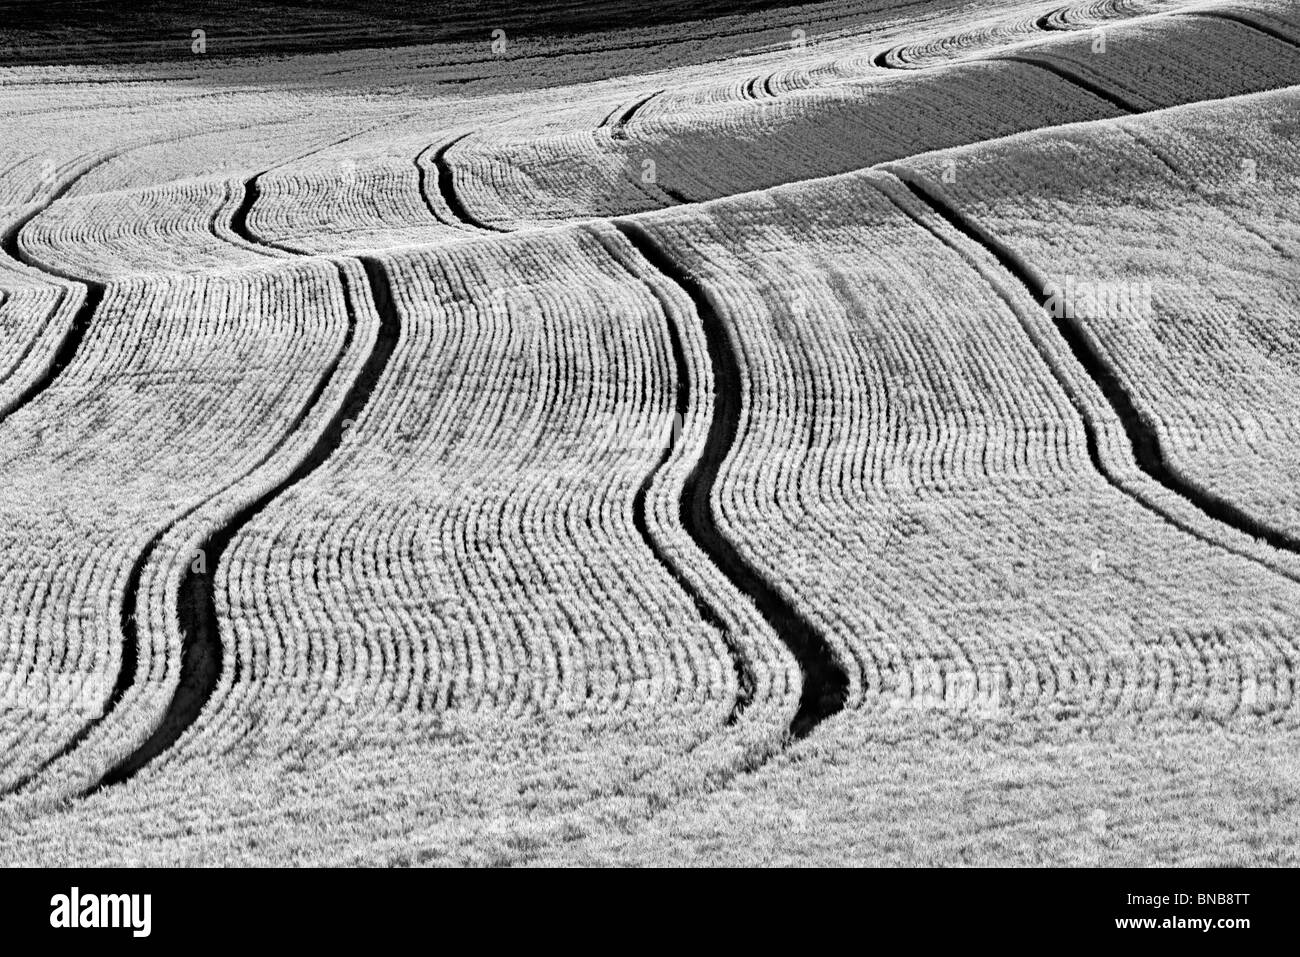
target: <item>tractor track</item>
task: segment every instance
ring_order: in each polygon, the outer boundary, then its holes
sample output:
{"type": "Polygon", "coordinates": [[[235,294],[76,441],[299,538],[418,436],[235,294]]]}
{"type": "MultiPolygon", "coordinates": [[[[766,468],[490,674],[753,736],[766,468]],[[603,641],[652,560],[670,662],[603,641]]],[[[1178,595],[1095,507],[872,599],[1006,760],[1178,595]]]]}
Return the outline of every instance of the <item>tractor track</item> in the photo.
{"type": "MultiPolygon", "coordinates": [[[[454,170],[446,156],[451,148],[472,135],[472,130],[444,144],[435,151],[432,158],[437,175],[436,179],[439,192],[447,208],[458,222],[454,224],[486,232],[497,233],[509,232],[509,230],[485,223],[474,216],[461,200],[455,186],[454,170]]],[[[427,202],[428,193],[424,193],[427,202]]]]}
{"type": "Polygon", "coordinates": [[[1123,113],[1134,114],[1145,112],[1143,108],[1131,103],[1119,94],[1098,84],[1083,78],[1074,72],[1047,59],[1031,56],[1012,54],[998,55],[995,59],[1027,65],[1046,71],[1108,103],[1123,113]]]}
{"type": "Polygon", "coordinates": [[[1285,44],[1293,48],[1300,48],[1300,43],[1291,37],[1273,28],[1254,21],[1243,15],[1228,10],[1190,10],[1178,12],[1178,16],[1199,17],[1234,23],[1285,44]]]}
{"type": "MultiPolygon", "coordinates": [[[[1054,319],[1054,328],[1081,367],[1099,388],[1125,430],[1136,466],[1158,484],[1195,507],[1211,521],[1260,540],[1281,551],[1300,554],[1300,542],[1253,519],[1234,504],[1181,478],[1168,464],[1155,429],[1142,416],[1121,380],[1075,318],[1065,316],[1054,319]]],[[[944,198],[940,190],[912,171],[890,166],[886,169],[913,197],[966,238],[990,254],[1005,271],[1018,281],[1041,307],[1048,309],[1049,285],[1040,271],[987,229],[944,198]]],[[[1218,541],[1130,492],[1106,467],[1100,453],[1095,425],[1085,413],[1083,402],[1053,367],[1053,374],[1080,413],[1087,436],[1089,456],[1096,470],[1113,486],[1181,530],[1213,546],[1222,548],[1296,581],[1298,576],[1270,566],[1259,558],[1218,541]]],[[[905,212],[944,243],[952,245],[912,212],[899,204],[905,212]]]]}
{"type": "Polygon", "coordinates": [[[697,280],[674,261],[669,253],[640,225],[630,220],[617,220],[614,225],[655,269],[681,288],[692,300],[702,323],[715,382],[713,414],[702,455],[684,485],[680,502],[680,514],[687,533],[741,593],[746,594],[797,660],[803,676],[803,692],[790,731],[795,738],[805,738],[819,723],[843,709],[847,697],[848,677],[824,636],[739,552],[718,525],[710,503],[722,465],[737,441],[741,411],[741,370],[728,329],[697,280]]]}
{"type": "Polygon", "coordinates": [[[608,123],[611,138],[615,140],[624,141],[628,139],[627,126],[640,109],[666,91],[660,89],[643,96],[636,100],[621,111],[616,111],[617,116],[612,115],[608,123]]]}
{"type": "MultiPolygon", "coordinates": [[[[205,569],[197,572],[192,564],[180,583],[178,615],[183,637],[180,680],[172,701],[155,731],[142,745],[110,769],[86,794],[123,782],[172,746],[199,716],[218,685],[222,668],[222,649],[215,597],[217,572],[232,540],[268,505],[312,473],[334,454],[349,431],[343,423],[356,421],[364,411],[396,347],[401,327],[386,273],[377,261],[363,258],[362,263],[381,322],[375,342],[346,391],[344,399],[308,451],[287,476],[237,510],[227,521],[210,533],[204,543],[205,569]]],[[[342,268],[338,269],[348,314],[348,327],[344,343],[279,443],[238,479],[226,486],[222,493],[265,466],[301,428],[335,378],[344,357],[350,354],[358,326],[353,292],[342,268]]],[[[138,644],[138,636],[132,623],[127,644],[138,644]]],[[[147,551],[137,562],[138,569],[143,569],[153,550],[147,551]]],[[[128,591],[134,608],[135,588],[128,591]]]]}
{"type": "MultiPolygon", "coordinates": [[[[645,282],[645,277],[617,251],[611,249],[611,254],[637,282],[644,283],[659,302],[664,318],[675,374],[674,408],[676,417],[669,442],[652,470],[646,475],[634,496],[633,505],[634,526],[656,558],[691,601],[703,620],[723,636],[738,682],[738,695],[727,720],[729,726],[734,724],[752,701],[755,679],[739,648],[728,637],[728,627],[705,594],[681,571],[651,533],[646,515],[646,498],[654,481],[670,460],[677,443],[677,429],[683,426],[689,413],[692,387],[680,331],[674,318],[672,307],[654,287],[645,282]]],[[[699,493],[698,478],[701,463],[697,460],[683,485],[676,516],[684,529],[690,530],[690,510],[699,493]]],[[[626,224],[614,222],[614,227],[635,246],[626,224]]]]}

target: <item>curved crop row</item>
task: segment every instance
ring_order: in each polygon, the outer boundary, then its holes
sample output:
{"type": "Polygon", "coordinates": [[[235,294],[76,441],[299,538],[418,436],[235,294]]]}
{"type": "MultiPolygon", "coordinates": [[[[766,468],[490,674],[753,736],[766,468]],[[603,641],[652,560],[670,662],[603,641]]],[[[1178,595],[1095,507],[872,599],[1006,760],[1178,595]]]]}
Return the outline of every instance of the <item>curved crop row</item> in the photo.
{"type": "MultiPolygon", "coordinates": [[[[123,690],[118,683],[133,650],[125,644],[123,614],[133,565],[162,536],[279,443],[306,395],[339,350],[347,322],[329,307],[337,286],[337,272],[321,264],[223,279],[181,277],[111,283],[74,360],[40,396],[0,424],[0,457],[9,478],[0,506],[6,515],[0,561],[5,630],[3,670],[9,681],[5,724],[3,785],[11,788],[63,753],[123,690]]],[[[107,743],[93,737],[69,757],[93,783],[107,749],[125,746],[148,727],[111,720],[100,727],[107,743]]],[[[140,675],[175,671],[177,648],[166,646],[148,650],[134,666],[140,675]]],[[[137,599],[134,624],[145,629],[175,608],[137,599]]],[[[154,556],[186,564],[205,561],[200,550],[165,554],[152,549],[154,556]]]]}
{"type": "Polygon", "coordinates": [[[279,121],[272,101],[229,94],[204,96],[212,127],[193,134],[192,96],[163,98],[144,114],[111,103],[72,112],[29,115],[1,96],[0,108],[15,137],[5,143],[0,193],[22,203],[0,213],[3,258],[0,262],[0,295],[4,300],[4,338],[0,345],[0,417],[31,399],[66,365],[85,331],[103,278],[148,270],[163,262],[187,271],[199,263],[224,264],[231,253],[221,243],[236,241],[227,228],[237,185],[192,179],[205,163],[217,168],[228,162],[232,141],[254,142],[248,131],[257,128],[266,148],[275,149],[297,137],[317,138],[321,133],[279,121]],[[187,163],[184,183],[105,196],[125,183],[150,182],[176,173],[178,160],[187,163]],[[230,106],[241,101],[268,107],[260,122],[231,114],[230,106]],[[113,132],[104,151],[84,153],[87,137],[101,134],[101,124],[113,132]],[[89,250],[65,246],[73,241],[93,243],[89,250]],[[140,115],[147,115],[150,124],[141,126],[140,115]]]}
{"type": "Polygon", "coordinates": [[[84,301],[85,291],[56,277],[49,277],[25,266],[17,258],[16,233],[40,207],[35,205],[0,209],[0,302],[0,421],[27,398],[53,362],[84,301]]]}
{"type": "Polygon", "coordinates": [[[938,35],[918,37],[876,53],[870,61],[876,66],[892,69],[914,69],[946,64],[975,55],[983,55],[993,49],[1020,41],[1035,34],[1041,29],[1033,10],[1025,10],[1009,20],[1004,14],[994,15],[985,20],[965,24],[961,32],[945,32],[938,35]]]}
{"type": "Polygon", "coordinates": [[[1039,32],[1122,27],[1128,19],[1179,9],[1190,4],[1185,0],[1086,0],[1057,7],[1044,14],[1037,14],[1032,10],[1024,10],[1011,17],[1004,12],[992,14],[980,22],[964,24],[960,32],[942,32],[894,46],[874,55],[872,62],[878,66],[896,69],[915,69],[936,66],[958,59],[991,54],[1002,47],[1033,39],[1039,32]]]}
{"type": "Polygon", "coordinates": [[[266,253],[235,245],[228,231],[230,219],[243,194],[237,183],[224,179],[198,179],[150,188],[93,194],[60,200],[27,225],[18,242],[26,259],[55,274],[102,282],[133,275],[161,273],[208,273],[234,267],[266,264],[266,253]]]}
{"type": "Polygon", "coordinates": [[[1300,80],[1300,49],[1253,30],[1237,22],[1214,17],[1167,16],[1142,19],[1106,32],[1102,44],[1093,36],[1054,35],[1038,44],[1019,47],[1013,56],[1033,58],[1071,72],[1085,82],[1107,89],[1142,111],[1165,108],[1202,100],[1229,97],[1286,87],[1300,80]]]}
{"type": "MultiPolygon", "coordinates": [[[[392,255],[383,260],[402,321],[399,342],[370,402],[333,456],[274,501],[237,535],[218,571],[217,605],[225,665],[210,706],[177,745],[141,773],[152,787],[203,770],[235,781],[290,761],[325,776],[342,760],[437,774],[436,788],[457,797],[444,811],[507,799],[520,775],[563,772],[577,776],[562,804],[613,789],[679,787],[771,749],[782,738],[798,693],[797,671],[765,624],[694,551],[673,505],[708,422],[694,390],[679,427],[666,303],[683,324],[692,319],[686,298],[662,288],[622,238],[606,227],[392,255]],[[721,596],[706,618],[676,577],[687,575],[700,593],[721,596]],[[749,703],[733,716],[743,680],[749,703]],[[449,734],[464,745],[447,754],[449,734]]],[[[682,326],[683,367],[700,370],[700,335],[682,326]]]]}
{"type": "MultiPolygon", "coordinates": [[[[259,146],[242,154],[247,161],[273,157],[276,165],[314,156],[338,143],[340,128],[354,130],[357,121],[342,120],[343,127],[274,121],[263,127],[250,123],[216,133],[198,133],[125,148],[106,156],[73,181],[66,194],[27,223],[17,243],[23,256],[42,269],[60,275],[95,281],[136,274],[207,271],[262,264],[267,256],[283,257],[273,245],[247,241],[239,232],[243,225],[233,222],[248,199],[246,182],[220,170],[233,144],[256,140],[259,146]],[[163,185],[105,189],[110,184],[141,179],[153,173],[164,179],[163,185]],[[181,157],[187,157],[193,174],[168,181],[181,157]]],[[[371,202],[382,193],[369,192],[371,202]]]]}
{"type": "Polygon", "coordinates": [[[714,507],[730,538],[824,633],[852,673],[850,704],[883,715],[947,714],[970,720],[1099,721],[1120,714],[1127,720],[1293,721],[1297,585],[1201,537],[1181,531],[1096,471],[1083,421],[1022,315],[1036,309],[1032,298],[982,275],[944,224],[876,174],[863,174],[645,217],[641,223],[696,276],[739,341],[745,378],[741,442],[726,465],[714,507]],[[843,211],[833,219],[817,215],[825,207],[843,211]]]}
{"type": "Polygon", "coordinates": [[[1176,11],[1188,4],[1172,0],[1084,0],[1084,2],[1067,3],[1040,17],[1037,22],[1039,29],[1056,30],[1070,30],[1103,27],[1120,18],[1142,16],[1165,11],[1176,11]]]}
{"type": "MultiPolygon", "coordinates": [[[[1059,320],[1080,322],[1155,440],[1164,465],[1206,496],[1243,511],[1251,533],[1300,548],[1300,501],[1293,489],[1300,364],[1300,343],[1289,319],[1300,312],[1300,286],[1293,263],[1300,248],[1294,181],[1300,171],[1291,121],[1300,99],[1296,89],[1174,110],[1115,123],[1091,124],[962,152],[957,161],[962,174],[944,190],[953,201],[1035,266],[1057,297],[1059,320]],[[1023,226],[1028,195],[1037,215],[1049,215],[1064,228],[1049,241],[1023,226]],[[1004,173],[1012,163],[1022,172],[1011,186],[1004,173]],[[1131,205],[1134,194],[1144,197],[1139,211],[1131,205]]],[[[938,154],[907,164],[929,178],[955,158],[938,154]]]]}
{"type": "Polygon", "coordinates": [[[670,90],[655,99],[638,118],[634,137],[614,141],[606,130],[578,131],[544,137],[525,136],[505,125],[480,135],[450,155],[467,203],[480,219],[500,227],[520,228],[594,216],[642,212],[678,201],[700,201],[798,180],[830,175],[949,144],[966,143],[1061,122],[1117,115],[1114,108],[1065,82],[1022,65],[979,63],[928,73],[791,93],[761,103],[725,100],[712,107],[697,106],[677,113],[678,93],[670,90]]]}
{"type": "MultiPolygon", "coordinates": [[[[420,162],[429,154],[429,137],[422,133],[396,135],[386,128],[354,135],[329,147],[281,164],[257,177],[258,199],[246,220],[250,232],[266,242],[309,254],[327,254],[442,242],[462,235],[453,215],[440,203],[437,182],[438,171],[420,162]]],[[[437,140],[431,149],[435,152],[443,144],[437,140]]]]}

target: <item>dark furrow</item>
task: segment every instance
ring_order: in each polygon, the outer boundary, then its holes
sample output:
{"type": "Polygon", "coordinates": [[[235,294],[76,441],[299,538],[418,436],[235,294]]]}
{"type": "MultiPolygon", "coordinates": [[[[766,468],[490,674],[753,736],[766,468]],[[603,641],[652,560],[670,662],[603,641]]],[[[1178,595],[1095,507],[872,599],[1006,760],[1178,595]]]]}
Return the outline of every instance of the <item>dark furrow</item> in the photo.
{"type": "MultiPolygon", "coordinates": [[[[1260,540],[1279,550],[1300,554],[1300,542],[1253,519],[1234,504],[1184,479],[1168,466],[1155,428],[1140,412],[1114,370],[1084,330],[1079,319],[1066,316],[1053,317],[1054,326],[1077,361],[1102,392],[1123,426],[1139,469],[1162,486],[1192,504],[1209,519],[1260,540]]],[[[1042,273],[991,232],[943,198],[941,191],[917,174],[901,169],[888,169],[913,196],[967,238],[989,252],[1003,268],[1023,286],[1050,317],[1050,284],[1042,273]]],[[[1100,457],[1094,428],[1082,402],[1059,374],[1053,372],[1080,414],[1087,434],[1089,454],[1095,468],[1115,487],[1130,495],[1108,472],[1100,457]]],[[[1253,556],[1213,540],[1147,502],[1141,502],[1170,523],[1208,543],[1275,570],[1253,556]]],[[[932,232],[929,225],[904,208],[905,212],[932,232]]]]}
{"type": "Polygon", "coordinates": [[[680,192],[670,187],[660,185],[660,190],[666,195],[675,203],[679,205],[691,204],[693,201],[680,192]]]}
{"type": "MultiPolygon", "coordinates": [[[[105,295],[106,287],[101,283],[79,280],[86,288],[86,294],[54,352],[51,362],[39,376],[29,383],[5,410],[0,411],[0,424],[16,411],[29,403],[49,387],[56,377],[65,369],[75,356],[105,295]]],[[[51,318],[59,312],[71,291],[65,290],[51,313],[51,318]]],[[[26,348],[19,362],[19,366],[35,346],[34,339],[26,348]]]]}
{"type": "Polygon", "coordinates": [[[435,144],[431,144],[417,154],[414,161],[418,179],[418,188],[423,202],[429,212],[437,222],[445,222],[444,217],[439,212],[428,193],[427,174],[426,168],[421,161],[429,152],[435,148],[435,144]]]}
{"type": "Polygon", "coordinates": [[[623,109],[621,104],[611,109],[598,125],[596,129],[602,129],[609,128],[613,122],[616,115],[618,115],[623,109]]]}
{"type": "Polygon", "coordinates": [[[1129,114],[1142,113],[1145,109],[1129,102],[1119,94],[1081,77],[1072,71],[1046,59],[1022,55],[1007,54],[995,56],[996,59],[1020,63],[1047,71],[1107,102],[1121,111],[1129,114]]]}
{"type": "Polygon", "coordinates": [[[260,239],[251,238],[251,234],[247,222],[248,217],[260,196],[258,180],[262,173],[258,173],[246,180],[243,185],[243,195],[231,218],[230,225],[231,230],[238,236],[256,245],[264,245],[260,239]]]}
{"type": "Polygon", "coordinates": [[[1196,16],[1232,22],[1242,26],[1290,46],[1300,48],[1300,44],[1294,39],[1271,27],[1254,21],[1242,15],[1233,12],[1216,10],[1192,10],[1180,12],[1184,16],[1196,16]]]}
{"type": "MultiPolygon", "coordinates": [[[[30,402],[48,387],[73,359],[106,292],[105,284],[92,280],[68,276],[28,256],[22,251],[19,237],[26,225],[66,194],[76,182],[93,169],[112,158],[107,157],[70,178],[51,194],[47,201],[12,223],[0,238],[0,250],[12,260],[43,273],[82,284],[86,289],[86,294],[58,345],[49,365],[6,409],[0,412],[0,423],[30,402]]],[[[49,318],[57,314],[73,291],[64,289],[49,318]]],[[[27,345],[19,361],[20,365],[35,346],[35,339],[27,345]]]]}
{"type": "Polygon", "coordinates": [[[274,249],[294,255],[303,255],[301,251],[284,246],[263,238],[252,232],[247,221],[252,209],[260,198],[259,179],[270,170],[265,170],[244,181],[244,195],[239,205],[232,215],[230,227],[233,232],[251,246],[274,249]]]}
{"type": "Polygon", "coordinates": [[[26,263],[19,246],[18,237],[24,227],[37,215],[47,209],[49,205],[39,206],[13,222],[0,237],[0,248],[9,259],[19,263],[26,263]]]}
{"type": "MultiPolygon", "coordinates": [[[[113,782],[108,779],[145,750],[175,731],[159,751],[171,744],[188,723],[178,725],[180,718],[189,713],[194,701],[200,699],[190,721],[198,714],[220,675],[219,640],[211,618],[200,621],[205,600],[211,608],[210,582],[205,596],[199,577],[192,570],[181,583],[179,615],[186,638],[183,654],[181,679],[177,694],[162,724],[142,747],[106,775],[90,792],[113,782]]],[[[58,752],[12,786],[9,793],[24,787],[56,761],[70,754],[120,703],[138,671],[138,634],[136,619],[139,586],[143,571],[167,531],[266,463],[277,450],[273,449],[241,477],[172,521],[151,539],[128,572],[120,619],[123,638],[122,660],[104,712],[81,727],[58,752]]],[[[107,289],[103,283],[66,275],[23,254],[18,238],[26,224],[64,195],[88,172],[121,154],[117,153],[103,158],[60,186],[45,204],[14,223],[0,239],[0,246],[11,258],[46,273],[84,284],[88,292],[47,370],[8,411],[18,408],[48,386],[74,357],[107,289]]],[[[296,254],[298,252],[258,238],[248,227],[246,218],[259,197],[257,182],[264,171],[244,182],[244,197],[232,216],[231,229],[252,246],[262,246],[296,254]]],[[[319,399],[351,343],[356,323],[345,276],[340,272],[350,321],[344,345],[280,444],[296,431],[319,399]]],[[[123,780],[144,764],[147,758],[124,773],[123,780]]],[[[212,565],[214,571],[218,557],[213,554],[212,565]]]]}
{"type": "Polygon", "coordinates": [[[1060,10],[1054,10],[1037,18],[1034,22],[1034,27],[1040,31],[1051,32],[1059,32],[1062,28],[1057,26],[1051,21],[1051,17],[1060,10]]]}
{"type": "Polygon", "coordinates": [[[461,201],[455,189],[453,169],[445,157],[449,149],[473,134],[466,133],[445,144],[435,152],[433,159],[437,173],[437,184],[442,198],[448,209],[458,221],[457,225],[468,226],[481,230],[495,232],[508,232],[508,230],[482,222],[472,215],[461,201]]]}
{"type": "MultiPolygon", "coordinates": [[[[668,333],[675,374],[676,387],[674,406],[676,417],[668,444],[658,461],[639,486],[633,501],[633,519],[635,527],[658,561],[691,600],[702,619],[722,635],[738,679],[738,694],[727,720],[728,726],[733,726],[752,700],[755,681],[738,648],[728,636],[728,628],[704,594],[683,574],[669,555],[660,548],[650,531],[646,517],[645,500],[652,483],[671,457],[677,442],[676,428],[683,427],[690,409],[691,384],[680,333],[672,314],[672,307],[616,249],[608,249],[611,255],[635,281],[644,285],[659,302],[668,333]]],[[[683,528],[689,528],[687,503],[695,493],[690,489],[698,471],[698,463],[688,477],[678,504],[678,518],[683,528]]],[[[613,224],[626,236],[626,231],[617,223],[613,224]]]]}
{"type": "Polygon", "coordinates": [[[649,102],[665,91],[661,89],[644,96],[632,103],[615,119],[610,124],[611,138],[615,140],[628,140],[626,127],[638,111],[649,102]]]}
{"type": "Polygon", "coordinates": [[[713,414],[702,454],[686,481],[681,498],[681,517],[687,532],[739,591],[749,596],[759,611],[794,655],[804,675],[800,704],[790,728],[794,737],[803,738],[821,721],[843,709],[847,697],[848,677],[824,636],[739,552],[718,526],[710,503],[722,464],[737,441],[741,411],[741,369],[729,331],[696,278],[677,264],[649,233],[634,221],[618,220],[613,223],[650,264],[679,286],[692,300],[701,319],[715,382],[713,414]]]}
{"type": "MultiPolygon", "coordinates": [[[[395,349],[401,331],[386,273],[377,261],[361,259],[381,321],[376,341],[339,407],[310,450],[285,478],[244,506],[208,537],[202,550],[205,560],[204,569],[196,572],[192,563],[181,582],[177,611],[183,638],[181,673],[177,690],[162,720],[148,740],[112,768],[87,794],[126,781],[145,765],[172,746],[201,713],[219,682],[222,667],[220,634],[215,599],[215,578],[227,548],[243,528],[275,499],[320,467],[337,449],[349,431],[345,423],[358,421],[395,349]]],[[[357,325],[353,297],[345,271],[339,270],[348,316],[348,327],[344,344],[281,440],[243,478],[265,465],[303,424],[337,374],[338,367],[351,348],[357,325]]],[[[135,574],[136,587],[128,591],[133,616],[139,573],[135,574]]],[[[137,635],[132,617],[128,639],[134,644],[137,635]]],[[[150,556],[149,551],[137,563],[141,570],[150,556]]],[[[123,684],[123,692],[133,679],[134,674],[123,684]]]]}

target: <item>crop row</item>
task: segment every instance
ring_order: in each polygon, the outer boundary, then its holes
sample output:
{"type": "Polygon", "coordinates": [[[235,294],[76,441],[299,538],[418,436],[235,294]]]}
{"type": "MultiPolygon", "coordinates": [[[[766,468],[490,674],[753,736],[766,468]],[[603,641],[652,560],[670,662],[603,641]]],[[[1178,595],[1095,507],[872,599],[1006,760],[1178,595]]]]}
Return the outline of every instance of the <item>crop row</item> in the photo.
{"type": "Polygon", "coordinates": [[[1057,288],[1055,320],[1081,322],[1156,437],[1167,466],[1198,488],[1235,504],[1262,525],[1300,543],[1300,503],[1294,491],[1297,365],[1300,348],[1293,322],[1300,300],[1293,262],[1297,250],[1296,135],[1289,124],[1300,98],[1293,89],[1100,124],[912,161],[908,165],[931,179],[955,161],[962,174],[944,189],[950,199],[1001,238],[1057,288]],[[1065,227],[1049,239],[1023,225],[1031,202],[1034,216],[1046,216],[1065,227]],[[1141,290],[1137,297],[1109,295],[1115,291],[1141,290]]]}
{"type": "Polygon", "coordinates": [[[462,142],[449,154],[461,198],[477,219],[499,228],[520,228],[599,215],[630,214],[682,201],[701,201],[789,182],[842,173],[898,157],[1057,124],[1118,115],[1112,99],[1153,108],[1286,86],[1300,74],[1296,50],[1237,23],[1212,18],[1163,16],[1120,22],[1106,31],[1106,52],[1094,53],[1092,36],[1052,31],[1038,45],[1017,45],[1015,56],[1053,64],[1061,76],[1032,64],[999,58],[961,62],[895,76],[844,57],[846,68],[823,74],[817,82],[758,100],[736,93],[737,80],[678,84],[647,100],[615,137],[607,128],[566,130],[552,134],[522,131],[517,122],[503,121],[462,142]]]}
{"type": "MultiPolygon", "coordinates": [[[[226,253],[218,247],[193,250],[191,238],[177,242],[177,232],[192,233],[212,207],[238,205],[247,175],[230,179],[229,150],[236,144],[242,165],[261,166],[257,202],[248,211],[247,226],[268,243],[306,252],[372,249],[459,239],[464,226],[515,229],[599,216],[620,215],[844,172],[891,159],[1055,124],[1115,115],[1115,107],[1062,78],[1028,64],[994,60],[884,77],[872,64],[820,73],[816,85],[793,89],[764,83],[756,100],[753,67],[721,83],[684,70],[681,81],[639,104],[627,122],[612,131],[597,118],[617,114],[604,99],[567,107],[553,90],[529,94],[523,102],[486,101],[458,111],[435,105],[375,121],[354,107],[330,105],[312,128],[290,98],[264,96],[245,105],[265,111],[265,120],[244,120],[241,130],[178,130],[157,143],[137,143],[102,162],[73,186],[50,243],[82,248],[79,270],[95,276],[129,273],[156,247],[164,270],[182,258],[214,266],[226,253]],[[467,121],[481,129],[462,139],[467,121]]],[[[1093,78],[1099,86],[1127,90],[1158,66],[1165,78],[1141,104],[1162,105],[1280,86],[1295,76],[1294,51],[1235,22],[1201,17],[1150,17],[1118,22],[1108,33],[1111,53],[1100,55],[1068,32],[1050,32],[1040,46],[1023,48],[1093,78]],[[1250,55],[1260,42],[1277,46],[1270,59],[1250,55]]],[[[212,102],[210,124],[228,124],[237,99],[221,97],[212,102]]],[[[827,55],[813,48],[790,54],[814,72],[827,55]]],[[[163,117],[179,126],[189,103],[181,99],[163,117]]],[[[55,143],[77,126],[67,117],[55,143]]]]}
{"type": "Polygon", "coordinates": [[[1096,471],[1080,413],[1052,366],[1069,362],[1067,351],[1043,352],[1042,331],[1024,320],[1038,309],[1028,292],[997,281],[996,265],[890,180],[866,173],[647,217],[642,221],[703,285],[735,335],[744,370],[741,440],[726,465],[713,507],[728,536],[818,625],[852,671],[851,704],[877,709],[947,708],[978,717],[1198,716],[1223,721],[1292,713],[1296,584],[1197,535],[1186,533],[1096,471]]]}
{"type": "MultiPolygon", "coordinates": [[[[162,763],[162,769],[191,762],[276,760],[301,743],[322,755],[386,727],[391,748],[450,727],[578,720],[594,734],[676,727],[714,734],[735,707],[742,671],[757,691],[749,718],[770,741],[780,738],[797,678],[769,630],[730,595],[722,631],[704,619],[673,577],[684,569],[718,590],[682,532],[672,501],[690,459],[675,460],[645,497],[646,539],[636,526],[636,493],[669,450],[637,440],[673,409],[674,369],[661,301],[606,250],[620,239],[608,228],[453,247],[386,258],[401,318],[401,338],[369,404],[332,457],[253,518],[235,538],[216,576],[224,668],[207,712],[162,763]]],[[[701,409],[688,412],[690,442],[699,440],[701,409]]],[[[624,243],[617,253],[630,265],[636,256],[624,243]]],[[[700,746],[697,738],[675,748],[678,753],[700,746]]]]}
{"type": "Polygon", "coordinates": [[[120,704],[64,763],[79,787],[91,783],[156,720],[179,666],[179,642],[151,639],[154,630],[175,632],[175,588],[168,566],[206,566],[202,540],[172,541],[183,530],[189,539],[220,491],[247,476],[290,432],[307,397],[341,351],[349,328],[334,268],[318,264],[223,279],[199,277],[124,281],[110,285],[75,358],[47,389],[0,424],[0,455],[5,464],[3,567],[3,674],[16,677],[6,704],[4,785],[10,788],[65,751],[121,691],[120,677],[143,713],[120,704]],[[92,689],[82,707],[59,711],[25,709],[21,688],[30,681],[45,686],[52,677],[83,680],[92,689]]]}
{"type": "Polygon", "coordinates": [[[228,228],[231,219],[244,194],[238,183],[223,179],[193,179],[163,186],[92,194],[58,201],[27,225],[18,238],[23,257],[54,273],[102,282],[127,276],[166,273],[206,273],[230,267],[266,265],[267,253],[238,246],[228,228]]]}
{"type": "Polygon", "coordinates": [[[872,58],[877,65],[893,68],[922,68],[939,65],[966,57],[987,55],[1001,48],[1037,38],[1044,32],[1096,29],[1125,29],[1127,20],[1169,11],[1177,11],[1190,5],[1180,0],[1092,0],[1061,5],[1042,13],[1037,9],[1021,9],[1010,15],[1005,11],[993,12],[980,21],[963,23],[960,30],[945,30],[892,47],[872,58]]]}
{"type": "Polygon", "coordinates": [[[462,134],[458,132],[439,133],[432,143],[426,117],[411,125],[420,131],[396,136],[390,128],[356,136],[281,165],[258,178],[259,197],[247,220],[252,233],[270,243],[288,246],[306,253],[327,254],[338,251],[341,239],[352,249],[379,249],[413,245],[431,245],[463,236],[463,228],[443,201],[437,178],[443,174],[432,158],[462,134]]]}
{"type": "Polygon", "coordinates": [[[1271,37],[1238,22],[1216,17],[1169,16],[1140,19],[1122,27],[1106,31],[1103,37],[1062,34],[1016,49],[1016,56],[1033,56],[1069,70],[1074,75],[1110,90],[1140,110],[1158,109],[1203,100],[1241,95],[1284,87],[1300,81],[1300,47],[1271,37]]]}

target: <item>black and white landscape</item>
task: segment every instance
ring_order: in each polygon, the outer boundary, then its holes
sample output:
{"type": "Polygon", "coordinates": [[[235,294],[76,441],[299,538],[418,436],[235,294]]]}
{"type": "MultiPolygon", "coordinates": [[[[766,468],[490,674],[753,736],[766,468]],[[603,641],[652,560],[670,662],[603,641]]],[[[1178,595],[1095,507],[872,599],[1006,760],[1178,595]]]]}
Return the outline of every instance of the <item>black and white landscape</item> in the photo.
{"type": "Polygon", "coordinates": [[[119,4],[0,2],[0,864],[19,865],[800,864],[1295,865],[1300,851],[1300,4],[1285,0],[836,0],[818,3],[479,3],[119,4]]]}

